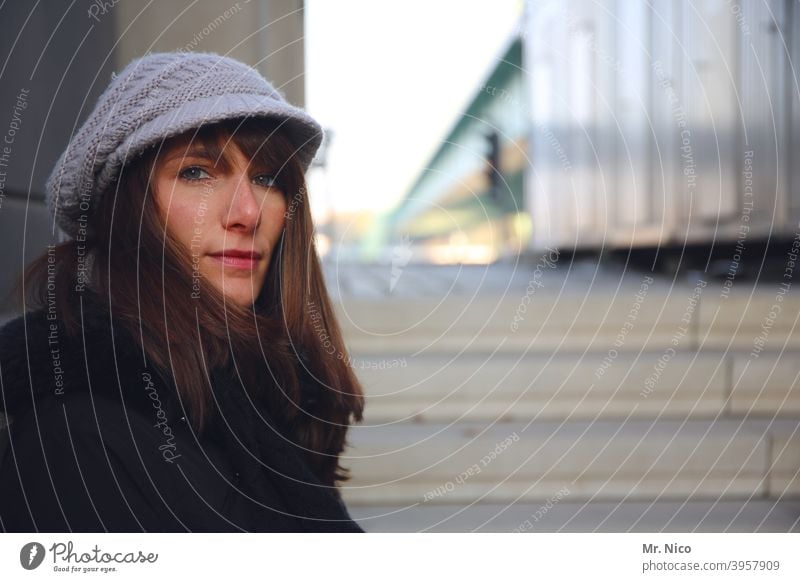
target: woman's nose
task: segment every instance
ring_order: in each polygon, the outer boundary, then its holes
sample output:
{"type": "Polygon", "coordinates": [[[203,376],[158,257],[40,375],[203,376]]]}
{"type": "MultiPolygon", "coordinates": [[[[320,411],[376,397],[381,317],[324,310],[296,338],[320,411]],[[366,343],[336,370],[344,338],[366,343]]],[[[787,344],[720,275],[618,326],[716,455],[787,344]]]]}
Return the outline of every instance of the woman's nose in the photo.
{"type": "Polygon", "coordinates": [[[236,175],[230,177],[227,186],[230,190],[230,203],[223,217],[223,222],[226,229],[236,228],[248,231],[253,230],[258,226],[260,215],[260,204],[252,184],[246,175],[236,175]]]}

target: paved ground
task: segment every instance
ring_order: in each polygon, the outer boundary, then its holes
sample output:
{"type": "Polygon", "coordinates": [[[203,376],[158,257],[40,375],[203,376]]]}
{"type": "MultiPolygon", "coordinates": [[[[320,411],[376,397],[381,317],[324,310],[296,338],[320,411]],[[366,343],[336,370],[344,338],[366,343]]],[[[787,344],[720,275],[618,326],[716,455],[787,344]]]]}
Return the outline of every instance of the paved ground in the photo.
{"type": "Polygon", "coordinates": [[[591,503],[562,501],[547,508],[544,504],[491,505],[476,505],[466,509],[458,506],[416,506],[408,508],[380,506],[350,508],[351,515],[368,532],[514,532],[518,530],[525,532],[800,532],[800,500],[779,502],[757,499],[758,500],[692,501],[627,502],[622,504],[613,502],[595,502],[591,503]]]}
{"type": "MultiPolygon", "coordinates": [[[[324,267],[330,293],[342,302],[359,327],[347,322],[350,345],[356,356],[389,348],[378,341],[382,334],[363,342],[357,331],[392,331],[409,318],[417,301],[442,301],[441,320],[430,317],[414,319],[420,342],[433,330],[418,331],[427,325],[435,330],[449,322],[447,308],[470,301],[468,318],[453,317],[454,321],[481,319],[481,309],[504,296],[513,303],[528,293],[546,306],[555,301],[562,313],[554,321],[571,320],[586,297],[588,307],[581,307],[581,324],[594,325],[598,309],[605,313],[605,304],[612,301],[625,308],[619,313],[613,310],[606,325],[613,333],[602,351],[604,355],[622,324],[614,318],[623,317],[649,273],[612,264],[599,265],[591,261],[550,260],[556,257],[541,256],[520,264],[502,263],[486,266],[446,266],[411,264],[360,265],[327,263],[324,267]],[[485,298],[472,304],[472,296],[485,298]]],[[[800,498],[788,494],[776,499],[730,493],[687,501],[668,489],[659,489],[658,501],[588,501],[575,495],[548,506],[545,498],[510,505],[489,501],[471,506],[466,503],[411,503],[407,506],[376,501],[374,505],[350,504],[351,513],[368,531],[509,532],[519,529],[544,532],[643,531],[685,532],[690,531],[717,532],[731,531],[800,532],[800,498]]],[[[683,311],[699,279],[707,284],[703,291],[707,317],[715,314],[714,334],[703,333],[705,346],[724,351],[731,360],[743,349],[749,354],[754,330],[764,320],[764,307],[773,304],[780,281],[764,278],[760,282],[737,275],[730,290],[726,290],[725,272],[715,278],[690,270],[677,276],[655,275],[649,289],[648,313],[638,315],[641,322],[661,306],[659,297],[667,297],[683,311]],[[728,343],[737,330],[744,339],[732,344],[728,343]]],[[[777,326],[792,322],[795,312],[771,329],[770,348],[788,348],[792,353],[781,351],[778,363],[784,366],[795,360],[796,345],[779,334],[777,326]]],[[[579,326],[567,335],[574,340],[595,332],[594,326],[581,331],[579,326]]],[[[412,341],[406,335],[389,337],[400,354],[401,340],[412,341]]],[[[641,338],[630,336],[625,348],[638,350],[641,338]]],[[[668,310],[664,313],[671,336],[675,314],[668,310]]],[[[378,377],[372,381],[379,388],[387,383],[378,377]]],[[[396,427],[411,433],[421,427],[396,427]]],[[[666,349],[660,344],[653,348],[660,354],[666,349]]],[[[576,355],[568,350],[560,354],[567,358],[576,355]]],[[[447,350],[442,357],[455,353],[447,350]]],[[[474,341],[468,349],[476,350],[474,341]]]]}
{"type": "MultiPolygon", "coordinates": [[[[521,294],[531,284],[536,287],[536,292],[582,294],[595,288],[613,292],[618,286],[621,290],[638,288],[642,280],[649,273],[615,264],[601,264],[591,260],[552,260],[546,254],[521,261],[496,263],[489,265],[440,265],[411,263],[406,265],[338,263],[324,262],[323,267],[330,292],[333,297],[348,296],[369,298],[414,297],[430,297],[445,294],[467,295],[478,294],[501,295],[506,293],[521,294]]],[[[693,287],[701,273],[688,271],[676,276],[656,275],[655,281],[656,288],[666,290],[673,286],[678,288],[693,287]]],[[[751,288],[754,281],[740,278],[735,282],[738,289],[751,288]]]]}

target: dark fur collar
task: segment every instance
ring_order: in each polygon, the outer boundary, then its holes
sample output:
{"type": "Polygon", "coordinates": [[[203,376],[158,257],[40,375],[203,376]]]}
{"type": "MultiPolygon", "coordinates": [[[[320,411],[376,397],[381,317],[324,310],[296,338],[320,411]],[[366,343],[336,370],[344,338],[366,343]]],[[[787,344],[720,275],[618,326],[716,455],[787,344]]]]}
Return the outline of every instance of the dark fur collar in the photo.
{"type": "MultiPolygon", "coordinates": [[[[113,326],[106,310],[97,302],[86,297],[82,304],[82,331],[77,338],[69,338],[61,320],[49,317],[48,307],[27,313],[7,323],[0,332],[0,408],[14,418],[29,410],[37,398],[68,398],[70,394],[88,392],[126,401],[124,405],[152,413],[152,405],[143,373],[150,373],[160,386],[158,395],[169,420],[183,415],[172,383],[165,384],[155,372],[144,367],[142,352],[137,342],[118,324],[113,326]]],[[[219,392],[220,401],[227,410],[226,417],[237,424],[234,437],[227,431],[221,431],[233,464],[242,472],[242,483],[255,498],[269,499],[264,483],[268,481],[277,486],[290,514],[304,517],[301,528],[308,531],[364,531],[350,519],[347,510],[335,490],[322,486],[303,459],[302,452],[259,422],[242,392],[224,376],[215,378],[224,386],[219,392]],[[260,454],[262,463],[254,462],[252,453],[260,454]],[[269,476],[261,466],[270,467],[269,476]],[[239,437],[245,440],[243,450],[239,437]]],[[[310,405],[320,386],[303,373],[300,365],[304,401],[310,405]]],[[[253,516],[252,528],[257,529],[262,518],[257,511],[253,516]]]]}
{"type": "MultiPolygon", "coordinates": [[[[144,410],[151,411],[152,403],[147,396],[143,374],[148,374],[154,379],[166,411],[170,417],[185,416],[171,378],[160,376],[152,366],[146,366],[139,340],[131,336],[119,321],[110,317],[108,311],[93,293],[86,291],[84,295],[75,298],[75,311],[81,319],[77,337],[69,337],[56,304],[54,311],[49,305],[13,319],[0,328],[0,410],[13,417],[21,414],[31,407],[34,400],[50,396],[57,398],[78,392],[89,392],[117,399],[124,395],[126,405],[140,406],[144,410]]],[[[301,349],[297,366],[302,394],[302,409],[313,413],[319,401],[321,386],[310,373],[311,364],[305,352],[301,349]]],[[[212,378],[217,379],[223,372],[212,372],[212,378]]]]}
{"type": "MultiPolygon", "coordinates": [[[[118,399],[124,394],[126,405],[140,407],[145,410],[149,407],[143,373],[158,377],[153,370],[145,367],[141,348],[128,334],[119,322],[112,322],[107,311],[88,293],[78,304],[77,312],[82,320],[78,336],[74,338],[68,335],[57,308],[51,311],[50,306],[28,312],[10,321],[0,329],[0,375],[1,379],[0,409],[13,417],[22,414],[32,406],[34,399],[49,397],[60,398],[78,392],[86,392],[118,399]]],[[[172,386],[164,386],[159,395],[169,416],[175,416],[180,410],[172,386]]]]}

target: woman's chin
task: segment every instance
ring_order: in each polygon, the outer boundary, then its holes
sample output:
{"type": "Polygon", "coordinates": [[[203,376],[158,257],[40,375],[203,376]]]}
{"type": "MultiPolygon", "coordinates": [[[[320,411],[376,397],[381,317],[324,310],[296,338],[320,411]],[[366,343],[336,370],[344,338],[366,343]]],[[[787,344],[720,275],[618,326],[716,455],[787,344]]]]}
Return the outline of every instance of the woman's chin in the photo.
{"type": "Polygon", "coordinates": [[[250,286],[249,280],[246,284],[247,288],[239,285],[227,286],[222,291],[226,301],[227,302],[233,303],[241,307],[251,307],[255,299],[254,291],[250,286]]]}
{"type": "Polygon", "coordinates": [[[258,285],[253,276],[239,277],[230,275],[226,272],[224,276],[214,277],[207,275],[205,280],[224,296],[226,302],[233,303],[243,307],[248,307],[252,305],[260,292],[261,285],[258,285]]]}

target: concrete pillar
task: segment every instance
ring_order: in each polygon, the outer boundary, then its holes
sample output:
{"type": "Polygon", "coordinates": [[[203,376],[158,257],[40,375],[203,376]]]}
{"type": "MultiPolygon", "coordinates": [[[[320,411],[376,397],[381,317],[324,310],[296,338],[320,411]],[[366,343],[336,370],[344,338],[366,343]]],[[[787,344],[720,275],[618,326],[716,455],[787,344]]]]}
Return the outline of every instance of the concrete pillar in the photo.
{"type": "Polygon", "coordinates": [[[241,0],[221,3],[214,0],[199,0],[189,6],[183,3],[163,2],[150,3],[125,1],[114,6],[113,10],[118,39],[116,50],[116,63],[119,70],[136,57],[148,52],[183,50],[198,52],[214,52],[235,58],[255,67],[281,90],[290,102],[300,106],[304,106],[304,19],[303,0],[241,0]]]}

